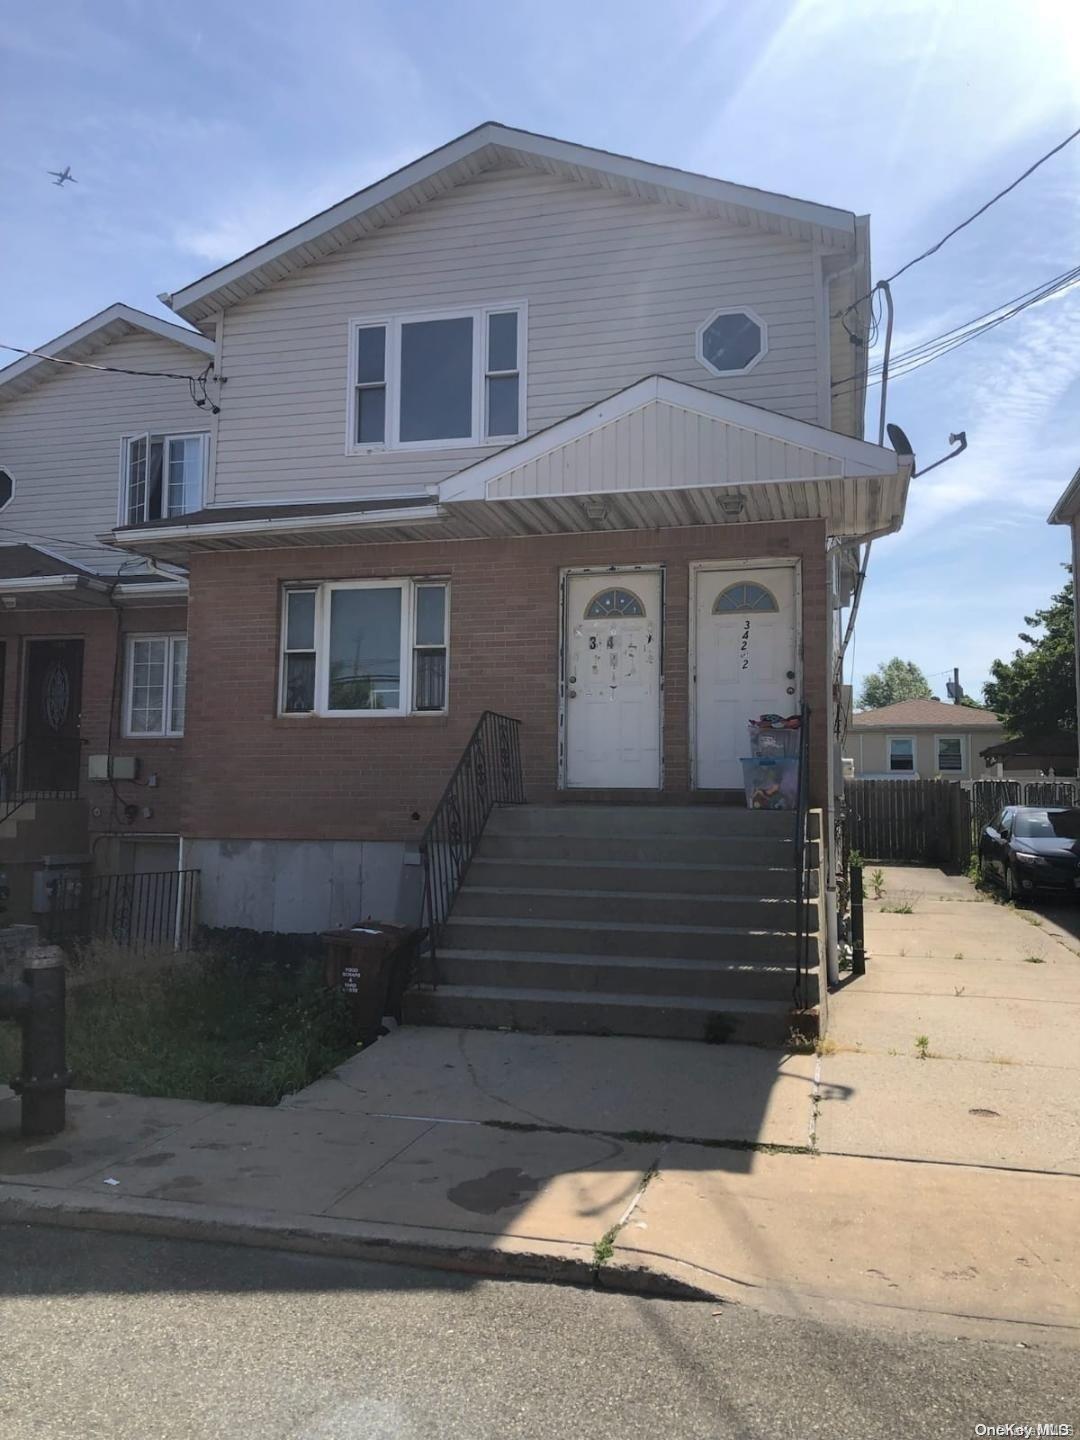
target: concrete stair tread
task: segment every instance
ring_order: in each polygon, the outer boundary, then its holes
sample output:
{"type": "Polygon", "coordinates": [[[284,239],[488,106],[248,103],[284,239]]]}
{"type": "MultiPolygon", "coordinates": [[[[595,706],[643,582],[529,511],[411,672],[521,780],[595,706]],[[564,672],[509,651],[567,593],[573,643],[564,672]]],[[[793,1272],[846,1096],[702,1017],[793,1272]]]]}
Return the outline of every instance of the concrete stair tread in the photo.
{"type": "Polygon", "coordinates": [[[509,987],[440,985],[433,991],[419,993],[436,997],[442,996],[459,1000],[532,1001],[546,1005],[563,1004],[579,1009],[583,1004],[628,1008],[635,1007],[664,1010],[677,1009],[691,1010],[711,1014],[721,1011],[736,1011],[747,1014],[770,1015],[786,1013],[791,1009],[791,1001],[727,998],[721,1000],[679,995],[626,994],[604,992],[588,992],[509,987]]]}
{"type": "Polygon", "coordinates": [[[478,948],[439,946],[438,953],[439,961],[480,960],[487,962],[496,960],[509,966],[536,964],[582,968],[588,967],[638,969],[649,972],[686,970],[705,974],[730,972],[775,970],[779,972],[794,971],[794,961],[710,960],[691,958],[609,955],[598,956],[594,954],[566,952],[482,950],[478,948]]]}
{"type": "Polygon", "coordinates": [[[731,927],[661,923],[657,924],[632,921],[595,921],[576,919],[500,916],[459,916],[452,914],[448,923],[450,927],[456,924],[473,926],[545,928],[563,930],[571,929],[592,932],[617,932],[714,935],[719,937],[755,935],[766,936],[783,935],[794,939],[794,929],[763,929],[745,926],[731,927]]]}
{"type": "Polygon", "coordinates": [[[466,881],[461,890],[476,895],[520,895],[532,898],[543,896],[606,899],[630,899],[664,901],[673,901],[681,903],[737,904],[752,900],[754,904],[791,906],[794,902],[794,896],[751,896],[724,894],[702,894],[688,895],[684,892],[588,888],[553,888],[477,885],[466,881]]]}
{"type": "Polygon", "coordinates": [[[643,872],[662,871],[677,873],[688,871],[723,874],[762,870],[785,874],[793,874],[793,867],[789,865],[770,865],[738,864],[722,862],[696,863],[675,861],[591,860],[570,862],[564,859],[544,857],[512,857],[486,856],[477,854],[471,863],[472,867],[505,865],[525,869],[531,867],[565,868],[569,864],[584,870],[635,870],[643,872]]]}

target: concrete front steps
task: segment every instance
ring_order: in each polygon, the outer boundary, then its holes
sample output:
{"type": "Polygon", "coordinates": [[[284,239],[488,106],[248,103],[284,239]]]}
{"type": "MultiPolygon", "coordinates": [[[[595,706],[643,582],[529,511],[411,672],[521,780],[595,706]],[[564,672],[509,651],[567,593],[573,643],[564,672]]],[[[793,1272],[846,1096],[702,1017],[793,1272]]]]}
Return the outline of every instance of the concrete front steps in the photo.
{"type": "MultiPolygon", "coordinates": [[[[493,812],[438,947],[438,985],[406,996],[406,1020],[419,1023],[585,1034],[616,1034],[771,1044],[787,1041],[792,1026],[795,924],[793,815],[710,806],[682,807],[564,805],[508,807],[493,812]]],[[[817,932],[817,898],[805,906],[808,930],[817,932]]],[[[806,1004],[818,1000],[816,972],[806,978],[806,1004]]]]}

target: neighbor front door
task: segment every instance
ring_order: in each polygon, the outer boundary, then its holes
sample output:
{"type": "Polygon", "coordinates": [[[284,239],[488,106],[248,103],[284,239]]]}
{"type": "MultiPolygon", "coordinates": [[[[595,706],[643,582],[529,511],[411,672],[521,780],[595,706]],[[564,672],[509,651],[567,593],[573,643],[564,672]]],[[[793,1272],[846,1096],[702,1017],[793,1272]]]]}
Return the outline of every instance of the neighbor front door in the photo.
{"type": "Polygon", "coordinates": [[[29,640],[27,647],[23,737],[25,743],[21,782],[23,791],[54,792],[78,792],[80,768],[81,693],[83,661],[83,641],[79,639],[29,640]]]}
{"type": "Polygon", "coordinates": [[[748,722],[763,714],[792,715],[800,706],[797,654],[796,597],[796,569],[791,564],[750,569],[703,569],[696,571],[696,656],[691,659],[696,672],[695,711],[695,788],[742,788],[743,780],[740,758],[750,755],[748,722]]]}
{"type": "Polygon", "coordinates": [[[566,581],[564,662],[566,786],[571,787],[656,789],[660,784],[660,756],[662,589],[660,571],[571,574],[566,581]]]}

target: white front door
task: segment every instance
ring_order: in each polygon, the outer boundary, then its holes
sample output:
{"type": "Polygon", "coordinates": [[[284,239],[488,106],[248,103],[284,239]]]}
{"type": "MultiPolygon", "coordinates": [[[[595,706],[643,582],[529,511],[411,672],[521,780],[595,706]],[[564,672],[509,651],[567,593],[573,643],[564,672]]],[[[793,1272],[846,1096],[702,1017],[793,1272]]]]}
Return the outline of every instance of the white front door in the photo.
{"type": "Polygon", "coordinates": [[[571,787],[614,788],[659,788],[660,781],[661,645],[661,577],[658,571],[569,575],[566,585],[566,641],[564,654],[566,786],[571,787]]]}
{"type": "Polygon", "coordinates": [[[703,569],[696,571],[696,658],[695,729],[695,788],[742,788],[743,780],[740,758],[750,755],[748,722],[763,714],[792,715],[802,703],[798,679],[796,619],[796,570],[793,564],[745,569],[703,569]]]}

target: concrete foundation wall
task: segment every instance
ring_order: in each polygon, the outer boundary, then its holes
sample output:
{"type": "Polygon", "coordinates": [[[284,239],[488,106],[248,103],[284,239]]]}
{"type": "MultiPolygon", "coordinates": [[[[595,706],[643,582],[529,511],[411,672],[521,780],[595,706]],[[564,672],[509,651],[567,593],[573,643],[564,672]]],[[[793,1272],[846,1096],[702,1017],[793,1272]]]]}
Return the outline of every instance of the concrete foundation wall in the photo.
{"type": "Polygon", "coordinates": [[[420,918],[423,867],[405,863],[406,847],[402,842],[303,840],[299,841],[194,839],[185,842],[182,855],[185,868],[199,869],[199,919],[205,925],[291,933],[312,933],[350,924],[361,918],[414,923],[420,918]]]}

